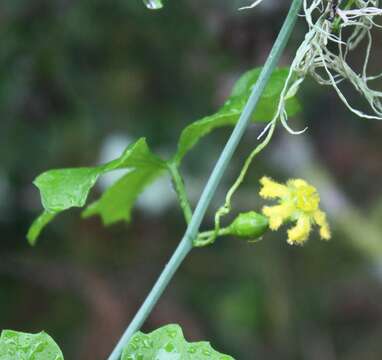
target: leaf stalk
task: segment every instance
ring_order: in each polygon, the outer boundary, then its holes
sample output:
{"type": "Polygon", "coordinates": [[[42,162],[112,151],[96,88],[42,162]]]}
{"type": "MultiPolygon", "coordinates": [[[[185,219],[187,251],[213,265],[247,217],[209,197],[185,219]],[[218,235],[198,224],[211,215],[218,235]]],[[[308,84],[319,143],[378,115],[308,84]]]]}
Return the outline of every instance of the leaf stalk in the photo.
{"type": "Polygon", "coordinates": [[[192,216],[192,211],[190,203],[187,194],[183,178],[179,171],[177,164],[170,160],[167,164],[168,169],[171,175],[172,180],[174,188],[176,193],[187,224],[189,224],[191,220],[192,216]]]}

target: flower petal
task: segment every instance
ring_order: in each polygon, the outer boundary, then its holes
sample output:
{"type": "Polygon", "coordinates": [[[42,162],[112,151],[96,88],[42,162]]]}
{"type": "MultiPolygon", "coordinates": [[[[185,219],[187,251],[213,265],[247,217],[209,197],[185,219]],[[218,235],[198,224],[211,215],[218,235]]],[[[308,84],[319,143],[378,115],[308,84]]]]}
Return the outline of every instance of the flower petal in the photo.
{"type": "Polygon", "coordinates": [[[310,186],[305,180],[299,179],[291,179],[287,181],[287,185],[290,187],[298,188],[310,186]]]}
{"type": "Polygon", "coordinates": [[[289,218],[292,214],[294,210],[295,209],[289,205],[291,204],[285,203],[283,204],[272,206],[265,206],[262,210],[263,214],[269,218],[269,226],[271,230],[276,230],[281,226],[283,222],[289,218]]]}
{"type": "Polygon", "coordinates": [[[289,244],[303,244],[308,238],[311,230],[311,226],[310,217],[306,215],[301,215],[298,219],[296,225],[288,231],[288,240],[287,240],[289,244]]]}
{"type": "Polygon", "coordinates": [[[260,196],[266,199],[269,198],[280,198],[285,196],[289,194],[289,189],[284,185],[278,183],[272,180],[271,178],[267,177],[263,177],[260,181],[262,188],[260,191],[260,196]]]}
{"type": "Polygon", "coordinates": [[[329,225],[326,218],[326,214],[322,211],[321,210],[317,210],[314,214],[313,216],[314,220],[320,228],[320,234],[321,238],[325,240],[329,240],[331,238],[331,234],[329,225]]]}

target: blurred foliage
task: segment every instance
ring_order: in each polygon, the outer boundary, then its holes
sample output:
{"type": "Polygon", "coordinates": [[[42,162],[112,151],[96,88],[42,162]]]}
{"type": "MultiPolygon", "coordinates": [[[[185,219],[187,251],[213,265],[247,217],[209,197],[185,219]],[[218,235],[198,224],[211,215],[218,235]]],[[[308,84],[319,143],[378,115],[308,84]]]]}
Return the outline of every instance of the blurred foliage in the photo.
{"type": "MultiPolygon", "coordinates": [[[[173,154],[181,129],[188,123],[213,112],[222,105],[234,82],[244,71],[263,63],[285,12],[282,1],[245,14],[235,11],[244,2],[173,0],[160,12],[149,12],[140,1],[62,0],[3,0],[0,4],[0,155],[0,228],[2,237],[0,251],[0,327],[33,332],[45,330],[59,343],[68,359],[105,358],[144,297],[182,235],[184,224],[180,211],[174,205],[154,212],[154,200],[143,202],[129,228],[123,224],[104,229],[98,219],[82,220],[73,213],[63,215],[45,232],[36,248],[29,248],[24,238],[29,224],[40,209],[37,189],[31,184],[36,175],[50,168],[96,165],[100,161],[101,151],[109,139],[116,135],[134,139],[147,135],[155,152],[173,154]]],[[[239,359],[381,359],[382,349],[379,339],[382,323],[380,257],[361,252],[349,239],[345,220],[339,218],[338,212],[329,219],[334,229],[333,239],[329,244],[311,240],[304,248],[289,247],[277,233],[254,245],[224,239],[212,248],[196,250],[186,261],[145,326],[145,332],[172,322],[182,324],[186,338],[191,340],[210,339],[216,348],[239,359]]],[[[381,123],[357,120],[346,111],[332,92],[311,82],[306,84],[301,95],[305,113],[293,125],[309,124],[309,131],[304,135],[316,155],[308,166],[324,169],[333,178],[333,185],[362,216],[363,222],[358,223],[358,241],[365,241],[373,227],[377,238],[382,239],[380,180],[382,176],[381,123]]],[[[296,166],[284,167],[276,162],[284,141],[293,146],[299,138],[284,135],[280,130],[274,142],[256,162],[245,185],[235,200],[236,209],[250,210],[260,206],[257,195],[259,178],[265,173],[282,180],[295,175],[296,166]]],[[[221,130],[199,145],[183,166],[192,198],[197,197],[229,131],[221,130]]],[[[240,148],[214,205],[220,205],[224,191],[235,176],[242,160],[252,146],[261,127],[253,126],[240,148]]],[[[296,33],[283,61],[286,66],[305,30],[302,26],[296,33]]],[[[155,204],[163,204],[172,196],[165,187],[156,192],[155,204]]],[[[281,151],[283,165],[302,156],[288,151],[281,151]]],[[[377,52],[373,68],[382,54],[381,41],[376,41],[377,52]]]]}

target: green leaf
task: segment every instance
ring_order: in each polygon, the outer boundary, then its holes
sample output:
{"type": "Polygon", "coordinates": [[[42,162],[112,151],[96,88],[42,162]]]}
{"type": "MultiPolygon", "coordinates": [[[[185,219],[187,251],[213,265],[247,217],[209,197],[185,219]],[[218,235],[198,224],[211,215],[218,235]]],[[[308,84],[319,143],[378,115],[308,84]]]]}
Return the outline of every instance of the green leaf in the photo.
{"type": "Polygon", "coordinates": [[[137,332],[132,338],[124,350],[122,356],[121,360],[132,360],[136,359],[145,360],[151,360],[155,359],[166,360],[226,360],[234,360],[231,356],[225,355],[218,352],[213,349],[209,342],[202,342],[188,343],[184,338],[182,330],[179,325],[171,324],[160,328],[148,334],[137,332]]]}
{"type": "Polygon", "coordinates": [[[99,177],[103,172],[102,168],[96,167],[94,168],[84,168],[70,169],[52,170],[44,173],[35,179],[34,184],[39,188],[43,207],[49,212],[54,213],[59,212],[74,207],[82,207],[85,203],[89,192],[99,177]]]}
{"type": "MultiPolygon", "coordinates": [[[[245,73],[236,83],[229,98],[220,110],[216,113],[199,120],[186,127],[183,131],[179,139],[177,152],[175,156],[175,161],[179,164],[188,151],[192,149],[200,139],[215,129],[225,126],[233,126],[238,120],[251,93],[252,89],[256,82],[261,72],[261,68],[256,68],[245,73]]],[[[272,120],[278,104],[278,100],[289,72],[289,68],[281,68],[274,71],[253,115],[253,121],[256,122],[268,121],[272,120]]],[[[287,100],[286,109],[289,116],[295,115],[301,109],[297,98],[292,97],[287,100]]]]}
{"type": "Polygon", "coordinates": [[[95,215],[100,215],[105,226],[106,225],[110,225],[122,220],[129,222],[131,218],[131,210],[138,196],[143,190],[160,176],[163,171],[161,168],[152,168],[142,169],[138,168],[125,175],[103,193],[100,199],[87,207],[82,214],[85,218],[95,215]]]}
{"type": "MultiPolygon", "coordinates": [[[[108,172],[119,169],[129,169],[133,172],[141,172],[159,175],[162,170],[166,168],[166,163],[151,152],[144,138],[139,139],[139,140],[127,147],[123,154],[118,158],[105,164],[94,167],[51,170],[42,174],[35,179],[34,183],[40,191],[41,199],[44,211],[34,222],[30,228],[27,237],[30,243],[34,244],[42,229],[59,213],[73,207],[83,207],[87,200],[90,190],[92,189],[99,177],[108,172]]],[[[104,221],[108,210],[113,211],[110,217],[115,220],[110,221],[108,216],[106,222],[114,222],[118,218],[128,219],[130,215],[130,211],[134,201],[139,194],[144,188],[141,184],[137,184],[137,180],[133,181],[134,176],[127,174],[123,179],[127,177],[131,180],[123,182],[127,187],[123,189],[118,185],[118,192],[112,189],[106,192],[106,200],[101,200],[97,207],[93,209],[93,213],[98,213],[102,214],[104,221]],[[123,197],[127,201],[124,205],[120,199],[118,205],[123,208],[118,209],[119,215],[124,210],[124,216],[117,215],[116,209],[107,202],[113,197],[109,194],[115,194],[122,197],[124,191],[123,197]]],[[[141,179],[141,182],[147,185],[149,181],[141,179]]],[[[92,214],[90,209],[88,215],[92,214]]]]}
{"type": "Polygon", "coordinates": [[[1,332],[0,343],[0,360],[63,360],[64,358],[60,349],[53,339],[49,335],[44,332],[33,334],[18,332],[10,330],[5,330],[1,332]]]}

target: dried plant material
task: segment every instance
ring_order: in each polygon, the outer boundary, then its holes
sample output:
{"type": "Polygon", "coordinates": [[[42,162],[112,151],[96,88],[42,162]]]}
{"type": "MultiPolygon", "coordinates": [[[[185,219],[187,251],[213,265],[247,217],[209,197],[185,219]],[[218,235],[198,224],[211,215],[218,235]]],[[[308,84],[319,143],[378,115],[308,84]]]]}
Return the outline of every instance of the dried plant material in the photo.
{"type": "MultiPolygon", "coordinates": [[[[308,30],[303,41],[299,47],[290,68],[290,72],[280,97],[278,109],[273,119],[258,137],[260,138],[274,126],[276,122],[280,120],[284,127],[292,134],[299,134],[306,130],[298,131],[291,129],[287,122],[287,114],[285,108],[286,101],[291,95],[293,97],[308,74],[320,84],[333,87],[342,101],[353,113],[362,118],[382,120],[382,92],[371,88],[371,82],[377,78],[382,77],[382,73],[375,75],[368,74],[368,65],[372,50],[373,39],[372,28],[382,28],[373,20],[377,16],[382,15],[382,11],[379,7],[379,0],[349,0],[348,2],[331,0],[303,0],[303,16],[308,26],[308,30]],[[365,112],[356,108],[351,104],[340,88],[340,83],[345,80],[350,82],[356,91],[366,100],[370,107],[370,112],[365,112]],[[349,63],[348,58],[350,53],[355,50],[362,51],[359,45],[366,40],[366,45],[361,73],[357,72],[349,63]],[[341,10],[340,5],[345,6],[341,10]]],[[[256,1],[250,7],[260,4],[256,1]]]]}

